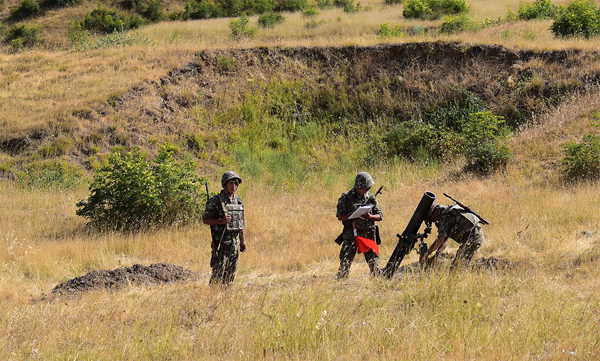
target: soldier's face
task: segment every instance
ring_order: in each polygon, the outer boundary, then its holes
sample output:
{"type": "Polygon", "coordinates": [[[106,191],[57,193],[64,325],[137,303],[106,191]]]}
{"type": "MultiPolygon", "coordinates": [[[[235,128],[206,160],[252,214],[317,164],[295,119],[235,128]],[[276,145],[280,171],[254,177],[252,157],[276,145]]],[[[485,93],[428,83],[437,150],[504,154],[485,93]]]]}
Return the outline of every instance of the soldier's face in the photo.
{"type": "Polygon", "coordinates": [[[370,187],[366,187],[362,188],[363,187],[359,188],[356,188],[356,192],[360,195],[364,195],[365,193],[369,191],[370,187]]]}
{"type": "Polygon", "coordinates": [[[234,194],[236,191],[238,187],[238,183],[237,180],[230,180],[232,181],[228,181],[225,186],[225,189],[228,194],[234,194]]]}

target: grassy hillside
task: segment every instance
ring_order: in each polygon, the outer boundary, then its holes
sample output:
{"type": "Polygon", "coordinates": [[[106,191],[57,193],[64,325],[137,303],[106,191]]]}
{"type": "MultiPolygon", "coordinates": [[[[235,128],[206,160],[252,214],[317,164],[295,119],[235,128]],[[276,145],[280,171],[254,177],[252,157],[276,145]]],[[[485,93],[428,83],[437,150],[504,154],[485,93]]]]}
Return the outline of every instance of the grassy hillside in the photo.
{"type": "MultiPolygon", "coordinates": [[[[321,25],[309,30],[301,13],[286,13],[287,20],[273,29],[259,29],[255,39],[231,39],[228,19],[159,22],[121,35],[150,42],[118,47],[114,38],[98,50],[73,51],[67,36],[68,20],[82,18],[98,4],[86,2],[62,9],[49,9],[25,23],[41,25],[38,46],[15,52],[10,44],[3,43],[0,63],[0,359],[24,359],[291,359],[348,360],[365,359],[590,360],[598,358],[600,217],[594,210],[600,199],[597,182],[567,182],[563,176],[565,142],[580,142],[600,115],[598,38],[555,38],[548,29],[552,20],[498,22],[479,30],[444,36],[437,31],[443,20],[411,20],[402,18],[403,6],[366,1],[359,13],[347,13],[338,8],[319,9],[321,25]],[[238,189],[246,204],[248,251],[242,255],[235,283],[229,289],[208,288],[210,248],[208,227],[195,225],[131,234],[92,232],[75,213],[75,203],[88,196],[86,181],[113,151],[126,151],[135,145],[150,155],[168,140],[196,161],[199,174],[208,177],[212,191],[217,191],[221,171],[234,168],[245,179],[238,189]],[[339,249],[333,240],[342,228],[335,216],[336,200],[351,187],[357,171],[368,170],[384,193],[377,197],[383,209],[381,263],[385,265],[424,190],[433,191],[445,205],[444,191],[471,206],[492,223],[484,228],[486,240],[474,259],[501,259],[512,267],[401,274],[391,280],[369,278],[367,265],[359,254],[347,281],[335,281],[339,249]],[[161,262],[175,264],[200,274],[199,280],[161,285],[131,286],[124,289],[100,289],[68,296],[50,293],[57,284],[94,271],[161,262]],[[497,143],[507,146],[513,156],[495,172],[472,172],[465,143],[464,124],[485,112],[487,122],[503,120],[497,143]],[[405,37],[381,38],[375,33],[385,21],[405,29],[405,37]]],[[[480,22],[506,16],[508,6],[517,12],[519,1],[469,1],[471,19],[480,22]]],[[[6,0],[0,14],[4,26],[12,26],[9,9],[19,2],[6,0]]],[[[183,8],[183,3],[168,3],[169,12],[183,8]]],[[[123,10],[122,5],[106,2],[103,6],[123,10]]],[[[90,39],[105,39],[106,35],[89,33],[90,39]]],[[[415,262],[418,256],[412,252],[404,262],[415,262]]],[[[449,254],[456,252],[457,243],[450,243],[449,254]]],[[[258,16],[251,16],[250,25],[255,28],[258,16]]]]}

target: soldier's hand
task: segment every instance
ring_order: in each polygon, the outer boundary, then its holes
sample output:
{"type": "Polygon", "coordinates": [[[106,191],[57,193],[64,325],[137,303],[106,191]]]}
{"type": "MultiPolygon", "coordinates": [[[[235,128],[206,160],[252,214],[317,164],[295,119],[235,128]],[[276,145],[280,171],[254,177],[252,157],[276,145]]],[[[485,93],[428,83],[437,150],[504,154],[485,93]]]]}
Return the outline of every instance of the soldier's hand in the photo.
{"type": "Polygon", "coordinates": [[[232,219],[231,216],[232,215],[226,214],[224,218],[222,220],[226,221],[222,224],[226,224],[230,222],[231,222],[232,219]]]}
{"type": "Polygon", "coordinates": [[[372,216],[372,214],[371,213],[368,213],[364,214],[360,217],[366,220],[370,220],[372,216]]]}
{"type": "Polygon", "coordinates": [[[241,242],[240,245],[240,252],[245,252],[247,248],[247,246],[245,242],[241,242]]]}

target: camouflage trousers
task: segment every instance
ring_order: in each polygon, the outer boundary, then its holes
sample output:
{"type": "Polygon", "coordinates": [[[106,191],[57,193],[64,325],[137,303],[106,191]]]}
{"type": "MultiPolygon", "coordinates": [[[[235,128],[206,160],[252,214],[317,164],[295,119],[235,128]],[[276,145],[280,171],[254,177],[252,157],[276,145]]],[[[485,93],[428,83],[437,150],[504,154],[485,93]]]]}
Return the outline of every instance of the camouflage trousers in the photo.
{"type": "Polygon", "coordinates": [[[481,246],[484,240],[483,234],[480,228],[475,227],[471,232],[468,238],[465,242],[461,244],[451,265],[451,269],[453,269],[459,265],[459,264],[468,265],[473,257],[475,253],[481,246]]]}
{"type": "Polygon", "coordinates": [[[216,242],[213,242],[212,249],[212,254],[210,262],[212,272],[209,284],[219,284],[229,285],[234,281],[239,257],[239,237],[236,236],[231,243],[226,244],[221,242],[220,246],[216,246],[216,242]]]}
{"type": "MultiPolygon", "coordinates": [[[[340,265],[337,274],[337,279],[343,279],[348,277],[351,265],[357,253],[357,247],[354,235],[352,233],[344,232],[339,258],[340,260],[340,265]]],[[[379,256],[373,251],[364,252],[365,259],[369,267],[371,275],[379,275],[380,271],[379,266],[379,256]]],[[[366,238],[373,239],[375,238],[373,232],[367,232],[359,235],[366,238]]]]}

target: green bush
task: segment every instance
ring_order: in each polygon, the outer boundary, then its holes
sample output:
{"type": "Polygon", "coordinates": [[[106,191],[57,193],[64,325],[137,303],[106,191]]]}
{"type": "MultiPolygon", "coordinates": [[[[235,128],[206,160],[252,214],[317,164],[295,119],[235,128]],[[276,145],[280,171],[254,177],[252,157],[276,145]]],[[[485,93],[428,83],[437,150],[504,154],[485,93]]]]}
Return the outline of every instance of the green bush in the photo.
{"type": "Polygon", "coordinates": [[[151,0],[148,4],[148,5],[144,13],[145,17],[151,21],[152,22],[159,22],[165,19],[165,16],[163,8],[163,4],[161,0],[151,0]]]}
{"type": "Polygon", "coordinates": [[[161,148],[156,158],[146,160],[137,148],[124,155],[117,153],[111,154],[108,165],[100,169],[89,186],[90,194],[88,198],[77,203],[76,214],[87,219],[92,227],[99,229],[134,231],[163,226],[170,226],[193,221],[200,218],[203,207],[198,199],[204,179],[195,175],[192,161],[179,161],[174,158],[175,148],[167,144],[161,148]]]}
{"type": "Polygon", "coordinates": [[[354,0],[348,0],[344,6],[343,11],[346,13],[355,13],[360,11],[362,7],[361,6],[360,2],[355,5],[354,4],[354,0]]]}
{"type": "Polygon", "coordinates": [[[78,46],[76,45],[88,41],[88,37],[86,32],[82,28],[81,23],[73,20],[70,20],[68,27],[68,36],[70,41],[73,46],[78,46]]]}
{"type": "Polygon", "coordinates": [[[111,33],[117,31],[121,31],[138,28],[144,24],[144,20],[139,16],[135,15],[131,16],[120,13],[114,10],[110,10],[100,7],[95,9],[86,15],[85,19],[81,23],[81,27],[86,30],[103,32],[104,33],[111,33]]]}
{"type": "Polygon", "coordinates": [[[525,4],[521,4],[518,9],[518,19],[522,20],[543,19],[547,19],[552,18],[557,13],[558,9],[557,5],[552,4],[552,0],[536,0],[533,4],[529,3],[525,4]]]}
{"type": "Polygon", "coordinates": [[[391,5],[394,4],[401,4],[405,1],[403,0],[385,0],[385,4],[391,5]]]}
{"type": "Polygon", "coordinates": [[[301,12],[301,16],[310,18],[313,17],[320,15],[320,14],[317,9],[313,8],[314,7],[309,7],[301,12]]]}
{"type": "Polygon", "coordinates": [[[278,13],[267,13],[269,14],[264,14],[259,16],[258,21],[259,26],[263,27],[264,28],[274,28],[275,26],[276,25],[281,23],[285,21],[285,17],[282,15],[278,13]]]}
{"type": "Polygon", "coordinates": [[[198,2],[193,0],[187,3],[186,3],[183,15],[183,19],[202,19],[224,17],[226,16],[226,12],[219,6],[213,2],[208,2],[204,0],[198,2]]]}
{"type": "Polygon", "coordinates": [[[404,5],[403,16],[406,18],[416,18],[426,20],[433,20],[440,19],[443,15],[448,15],[464,13],[468,13],[470,7],[466,5],[465,0],[407,0],[404,5]]]}
{"type": "Polygon", "coordinates": [[[12,44],[13,50],[20,50],[21,48],[33,46],[39,42],[39,38],[40,26],[29,26],[25,24],[21,24],[19,25],[14,25],[8,32],[5,38],[5,41],[12,44]]]}
{"type": "Polygon", "coordinates": [[[303,9],[308,7],[308,0],[275,0],[275,4],[273,10],[277,12],[289,11],[292,12],[300,11],[303,9]]]}
{"type": "Polygon", "coordinates": [[[36,189],[46,190],[50,189],[59,190],[72,189],[77,187],[82,184],[83,175],[80,169],[72,166],[65,161],[36,161],[23,166],[21,170],[15,172],[16,183],[19,187],[31,190],[36,189]]]}
{"type": "Polygon", "coordinates": [[[244,38],[252,38],[256,36],[257,28],[252,28],[248,27],[249,19],[244,13],[240,18],[236,20],[231,20],[229,25],[231,32],[232,37],[237,39],[244,38]]]}
{"type": "Polygon", "coordinates": [[[328,8],[334,6],[333,1],[334,0],[316,0],[317,5],[319,9],[328,8]]]}
{"type": "Polygon", "coordinates": [[[600,34],[600,10],[593,0],[575,0],[565,8],[560,8],[550,29],[557,36],[582,36],[587,38],[600,34]]]}
{"type": "Polygon", "coordinates": [[[399,37],[404,36],[404,33],[401,27],[398,25],[395,26],[394,29],[391,29],[389,23],[385,23],[380,25],[380,29],[377,31],[377,35],[382,38],[399,37]]]}
{"type": "Polygon", "coordinates": [[[85,0],[44,0],[43,3],[45,6],[52,7],[57,7],[61,8],[70,6],[78,4],[83,2],[85,0]]]}
{"type": "Polygon", "coordinates": [[[512,156],[508,147],[503,143],[505,136],[503,127],[504,119],[494,115],[488,111],[471,113],[468,118],[464,119],[462,123],[461,135],[465,138],[465,153],[468,163],[466,169],[478,173],[489,174],[505,166],[507,162],[512,156]]]}
{"type": "MultiPolygon", "coordinates": [[[[590,132],[579,142],[568,142],[563,145],[563,150],[564,158],[562,162],[562,172],[565,180],[570,181],[597,180],[600,178],[600,136],[595,132],[590,132]]],[[[597,123],[595,128],[599,128],[597,123]]]]}
{"type": "Polygon", "coordinates": [[[38,2],[34,0],[22,0],[18,7],[12,12],[11,16],[16,19],[20,19],[32,17],[40,13],[40,6],[38,2]]]}
{"type": "Polygon", "coordinates": [[[475,22],[470,19],[467,14],[460,14],[456,15],[452,15],[444,17],[439,29],[439,32],[443,34],[451,34],[461,32],[467,30],[477,30],[478,26],[475,22]]]}

